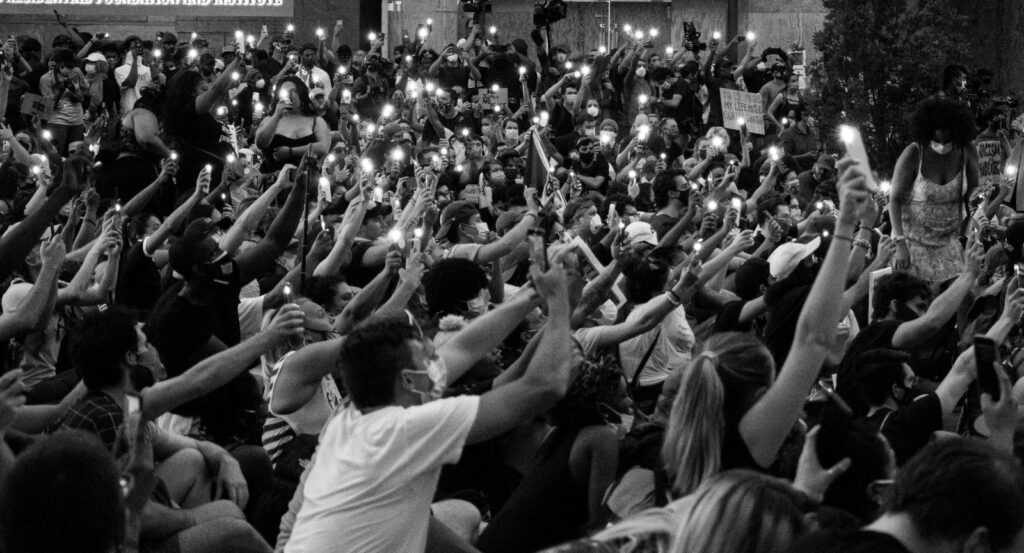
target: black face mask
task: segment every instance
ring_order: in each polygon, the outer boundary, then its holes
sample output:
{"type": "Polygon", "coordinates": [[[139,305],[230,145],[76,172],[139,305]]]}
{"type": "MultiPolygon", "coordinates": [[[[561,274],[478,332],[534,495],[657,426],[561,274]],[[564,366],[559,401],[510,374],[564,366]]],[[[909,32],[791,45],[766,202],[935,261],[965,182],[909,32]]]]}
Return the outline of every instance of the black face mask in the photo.
{"type": "Polygon", "coordinates": [[[894,393],[890,395],[896,403],[900,406],[905,406],[911,403],[913,399],[913,394],[911,389],[906,387],[902,384],[895,384],[896,388],[903,391],[900,398],[894,393]]]}
{"type": "Polygon", "coordinates": [[[228,286],[235,280],[234,269],[234,264],[231,257],[225,256],[217,261],[201,264],[196,267],[196,274],[202,280],[214,285],[221,286],[228,286]]]}
{"type": "Polygon", "coordinates": [[[593,161],[595,153],[591,152],[587,152],[589,153],[580,153],[580,160],[585,163],[589,163],[593,161]]]}

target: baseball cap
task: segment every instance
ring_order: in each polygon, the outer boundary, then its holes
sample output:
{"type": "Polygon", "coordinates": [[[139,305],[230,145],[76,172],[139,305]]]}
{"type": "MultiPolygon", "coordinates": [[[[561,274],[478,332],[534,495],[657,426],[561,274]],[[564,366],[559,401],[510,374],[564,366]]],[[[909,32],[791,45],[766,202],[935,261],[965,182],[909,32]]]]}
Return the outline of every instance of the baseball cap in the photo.
{"type": "Polygon", "coordinates": [[[831,154],[823,154],[816,160],[815,166],[826,168],[834,172],[836,167],[836,162],[835,157],[831,154]]]}
{"type": "Polygon", "coordinates": [[[809,238],[805,237],[798,240],[779,245],[768,258],[769,270],[771,276],[778,280],[782,280],[788,276],[795,270],[799,263],[814,253],[822,243],[820,237],[809,238]]]}
{"type": "Polygon", "coordinates": [[[211,219],[203,217],[192,221],[187,227],[182,237],[171,245],[168,252],[169,264],[174,271],[187,279],[193,277],[192,268],[196,265],[203,263],[209,260],[213,252],[203,245],[207,237],[215,233],[218,229],[211,219]]]}
{"type": "Polygon", "coordinates": [[[98,62],[102,62],[106,63],[107,61],[106,57],[100,52],[93,52],[87,56],[85,60],[88,62],[92,62],[94,63],[98,62]]]}
{"type": "Polygon", "coordinates": [[[450,232],[452,224],[468,224],[473,215],[479,215],[479,209],[469,202],[460,200],[453,202],[444,208],[440,217],[440,226],[438,231],[434,236],[441,237],[445,237],[450,232]]]}
{"type": "Polygon", "coordinates": [[[650,224],[642,221],[638,221],[630,224],[625,228],[625,241],[627,245],[633,245],[641,243],[647,244],[654,246],[658,246],[658,239],[650,224]]]}
{"type": "Polygon", "coordinates": [[[364,216],[364,220],[377,217],[385,217],[392,213],[392,208],[390,204],[384,203],[379,203],[370,201],[364,216]]]}

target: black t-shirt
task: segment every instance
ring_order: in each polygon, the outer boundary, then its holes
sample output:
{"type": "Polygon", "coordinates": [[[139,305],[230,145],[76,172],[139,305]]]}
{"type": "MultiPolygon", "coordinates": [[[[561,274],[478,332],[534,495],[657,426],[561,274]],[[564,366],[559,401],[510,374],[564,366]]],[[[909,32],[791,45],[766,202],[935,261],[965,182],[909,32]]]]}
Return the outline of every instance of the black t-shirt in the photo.
{"type": "Polygon", "coordinates": [[[550,112],[549,124],[552,129],[553,136],[563,136],[572,133],[575,128],[573,116],[564,106],[561,102],[558,102],[550,112]]]}
{"type": "Polygon", "coordinates": [[[812,286],[801,286],[788,292],[774,305],[770,307],[764,331],[764,340],[772,354],[777,367],[781,368],[792,346],[800,313],[812,286]]]}
{"type": "Polygon", "coordinates": [[[741,324],[739,318],[747,301],[743,300],[737,300],[725,304],[719,311],[716,317],[712,332],[714,334],[726,332],[750,332],[753,328],[753,320],[741,324]]]}
{"type": "MultiPolygon", "coordinates": [[[[447,117],[438,112],[438,118],[442,126],[459,136],[459,130],[463,128],[476,128],[473,118],[456,109],[455,116],[447,117]]],[[[428,144],[435,144],[439,139],[444,137],[439,135],[432,124],[427,122],[424,126],[422,141],[428,144]]]]}
{"type": "Polygon", "coordinates": [[[666,214],[657,214],[651,219],[650,224],[653,230],[656,234],[659,240],[663,238],[667,232],[668,232],[681,220],[666,214]]]}
{"type": "Polygon", "coordinates": [[[897,463],[901,465],[929,443],[933,433],[943,429],[942,410],[941,403],[936,394],[930,393],[918,397],[908,404],[900,407],[895,411],[887,409],[881,409],[868,418],[888,440],[894,451],[897,463]]]}
{"type": "Polygon", "coordinates": [[[369,240],[356,239],[352,246],[351,262],[343,270],[347,283],[352,286],[363,288],[379,274],[384,265],[373,267],[363,267],[363,258],[367,250],[374,245],[369,240]]]}
{"type": "Polygon", "coordinates": [[[443,65],[438,71],[438,83],[440,87],[449,90],[455,87],[460,87],[464,89],[468,88],[468,84],[470,73],[468,68],[464,66],[453,68],[443,65]]]}
{"type": "MultiPolygon", "coordinates": [[[[219,289],[209,304],[197,304],[181,294],[182,285],[172,286],[160,297],[145,327],[146,334],[159,352],[169,377],[178,376],[206,357],[201,353],[211,337],[215,337],[229,348],[240,343],[240,332],[238,311],[240,284],[238,280],[237,264],[230,260],[230,282],[219,289]]],[[[205,397],[172,411],[178,414],[188,416],[204,415],[203,407],[205,397]]],[[[238,378],[250,377],[247,372],[238,378]]]]}
{"type": "Polygon", "coordinates": [[[868,325],[862,329],[848,346],[847,350],[838,367],[836,391],[850,406],[856,416],[865,416],[868,411],[868,406],[861,398],[856,386],[857,372],[857,357],[867,351],[880,348],[893,349],[892,340],[895,333],[902,322],[893,320],[882,320],[868,325]]]}
{"type": "Polygon", "coordinates": [[[192,189],[200,172],[204,165],[210,164],[213,170],[211,183],[220,183],[220,174],[224,160],[231,151],[230,143],[221,140],[223,133],[222,125],[209,113],[197,113],[196,108],[196,98],[192,98],[175,114],[176,124],[172,126],[172,133],[175,139],[175,147],[179,155],[179,168],[176,179],[180,191],[192,189]]]}
{"type": "Polygon", "coordinates": [[[911,553],[903,544],[893,537],[887,534],[864,530],[853,532],[843,532],[831,530],[826,530],[812,533],[801,538],[788,549],[789,553],[911,553]]]}
{"type": "Polygon", "coordinates": [[[601,154],[597,152],[589,166],[584,166],[582,162],[577,160],[572,161],[572,167],[575,172],[580,175],[592,178],[598,177],[602,177],[606,180],[604,184],[598,191],[603,194],[606,194],[609,181],[609,173],[610,165],[606,158],[601,154]]]}
{"type": "Polygon", "coordinates": [[[680,102],[676,107],[672,108],[665,106],[662,107],[662,115],[666,117],[671,117],[676,121],[680,128],[680,132],[687,133],[687,127],[685,124],[688,120],[699,125],[702,107],[694,92],[692,91],[690,83],[684,79],[678,79],[664,94],[665,99],[670,100],[677,95],[681,96],[680,102]]]}
{"type": "Polygon", "coordinates": [[[118,303],[131,308],[148,312],[155,304],[160,297],[161,287],[161,280],[159,272],[152,258],[146,255],[143,250],[143,240],[138,240],[128,251],[122,263],[116,291],[118,303]]]}

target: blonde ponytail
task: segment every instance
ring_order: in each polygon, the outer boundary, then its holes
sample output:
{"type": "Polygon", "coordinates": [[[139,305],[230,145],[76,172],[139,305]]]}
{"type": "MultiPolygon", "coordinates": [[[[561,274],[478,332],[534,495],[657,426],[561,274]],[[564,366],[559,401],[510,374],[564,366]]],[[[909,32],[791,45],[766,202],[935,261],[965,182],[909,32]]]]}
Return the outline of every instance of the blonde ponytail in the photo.
{"type": "Polygon", "coordinates": [[[718,374],[719,359],[715,353],[705,352],[694,358],[684,372],[680,385],[680,391],[673,404],[662,450],[662,457],[676,497],[687,495],[695,491],[704,480],[720,471],[725,428],[725,416],[724,412],[725,392],[723,383],[718,374]]]}

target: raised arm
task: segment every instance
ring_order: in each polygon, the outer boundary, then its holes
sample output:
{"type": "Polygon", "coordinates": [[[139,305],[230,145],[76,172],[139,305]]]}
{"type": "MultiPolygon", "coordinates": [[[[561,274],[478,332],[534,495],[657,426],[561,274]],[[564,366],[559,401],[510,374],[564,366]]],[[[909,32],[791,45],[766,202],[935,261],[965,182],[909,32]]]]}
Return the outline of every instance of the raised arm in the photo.
{"type": "Polygon", "coordinates": [[[160,249],[167,238],[171,235],[172,231],[182,223],[191,211],[199,202],[202,195],[202,189],[194,186],[192,194],[165,219],[154,233],[145,239],[143,245],[143,253],[148,256],[155,255],[156,251],[160,249]]]}
{"type": "MultiPolygon", "coordinates": [[[[263,240],[252,247],[238,254],[235,258],[239,270],[241,282],[247,282],[260,275],[272,265],[278,256],[287,246],[301,217],[304,201],[304,187],[288,180],[287,174],[282,184],[282,190],[291,188],[290,192],[284,205],[276,217],[263,240]]],[[[305,178],[303,167],[303,162],[297,171],[301,178],[305,178]]]]}
{"type": "Polygon", "coordinates": [[[207,91],[196,97],[195,102],[195,109],[196,113],[201,114],[208,113],[214,106],[217,101],[224,97],[228,89],[233,85],[233,81],[231,77],[232,73],[238,70],[244,53],[237,43],[235,46],[235,55],[232,61],[212,84],[207,91]]]}
{"type": "Polygon", "coordinates": [[[129,218],[143,211],[160,189],[165,185],[171,183],[177,172],[178,166],[176,161],[171,160],[167,160],[163,162],[161,171],[157,178],[134,196],[123,206],[122,210],[125,217],[129,218]]]}
{"type": "Polygon", "coordinates": [[[953,317],[971,289],[979,273],[985,250],[977,238],[977,232],[968,240],[968,247],[965,253],[965,267],[963,273],[941,294],[933,300],[926,313],[918,318],[902,323],[895,332],[892,338],[892,345],[898,349],[908,349],[932,336],[953,317]]]}
{"type": "Polygon", "coordinates": [[[535,226],[537,221],[540,210],[536,196],[536,190],[531,188],[525,188],[524,193],[527,203],[528,211],[520,221],[502,237],[492,243],[481,246],[474,261],[481,265],[490,263],[512,252],[517,246],[525,241],[529,230],[535,226]]]}
{"type": "Polygon", "coordinates": [[[361,226],[366,210],[366,204],[363,195],[359,195],[349,203],[343,218],[343,222],[330,252],[325,259],[320,262],[314,270],[314,276],[323,276],[335,274],[351,260],[351,248],[361,226]]]}
{"type": "Polygon", "coordinates": [[[236,220],[220,239],[219,245],[222,250],[228,252],[236,251],[249,233],[257,226],[270,206],[285,189],[288,178],[287,174],[290,169],[294,169],[293,165],[285,165],[280,172],[277,180],[270,186],[240,214],[236,220]]]}
{"type": "Polygon", "coordinates": [[[796,419],[800,416],[805,399],[817,377],[822,363],[835,338],[836,326],[841,317],[842,302],[836,300],[843,292],[853,232],[856,222],[872,198],[864,174],[852,160],[844,160],[840,165],[841,178],[839,184],[841,203],[834,234],[827,254],[801,311],[791,348],[775,381],[766,393],[741,419],[739,429],[742,438],[755,461],[761,466],[766,467],[771,465],[796,419]]]}
{"type": "Polygon", "coordinates": [[[0,317],[0,340],[5,341],[28,333],[34,330],[39,330],[40,324],[45,325],[47,312],[52,310],[52,306],[49,300],[56,288],[58,276],[64,261],[65,250],[63,242],[57,236],[41,247],[42,267],[30,291],[18,306],[16,311],[5,313],[0,317]]]}
{"type": "Polygon", "coordinates": [[[0,279],[5,279],[20,265],[37,242],[42,233],[61,209],[66,204],[79,192],[85,189],[87,181],[86,174],[91,162],[85,154],[77,152],[65,162],[61,183],[39,208],[30,214],[0,237],[0,279]]]}
{"type": "Polygon", "coordinates": [[[154,419],[167,412],[194,399],[201,397],[223,386],[258,362],[260,355],[292,338],[301,337],[303,331],[304,317],[303,311],[296,305],[290,304],[283,306],[271,322],[268,328],[242,343],[204,359],[179,376],[159,382],[142,391],[144,413],[147,418],[154,419]]]}
{"type": "MultiPolygon", "coordinates": [[[[492,390],[481,396],[478,411],[467,438],[467,443],[475,443],[495,437],[532,419],[548,410],[564,395],[568,385],[571,355],[570,351],[571,335],[569,325],[570,312],[565,269],[560,266],[554,266],[546,273],[542,273],[535,264],[531,269],[532,278],[539,294],[548,305],[548,319],[536,351],[522,377],[492,390]]],[[[514,305],[517,301],[513,300],[506,305],[514,305]]],[[[523,301],[535,302],[533,297],[523,301]]],[[[470,331],[472,326],[461,332],[470,331]]]]}

